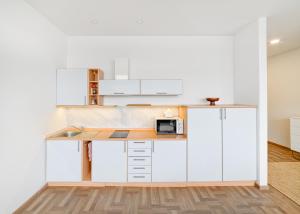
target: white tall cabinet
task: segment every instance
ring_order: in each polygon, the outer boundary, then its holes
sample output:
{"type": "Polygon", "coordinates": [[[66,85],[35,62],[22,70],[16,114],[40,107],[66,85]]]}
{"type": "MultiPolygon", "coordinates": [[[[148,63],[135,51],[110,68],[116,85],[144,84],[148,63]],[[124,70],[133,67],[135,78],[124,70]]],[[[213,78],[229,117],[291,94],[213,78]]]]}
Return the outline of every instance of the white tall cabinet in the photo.
{"type": "Polygon", "coordinates": [[[92,141],[92,182],[127,182],[127,141],[117,141],[110,140],[112,141],[92,141]]]}
{"type": "Polygon", "coordinates": [[[81,146],[81,142],[76,140],[48,140],[46,144],[47,148],[46,163],[47,163],[46,172],[47,181],[52,182],[77,182],[82,180],[81,162],[82,153],[81,146]]]}
{"type": "Polygon", "coordinates": [[[256,108],[188,108],[188,181],[193,182],[218,181],[251,181],[256,180],[256,108]]]}
{"type": "Polygon", "coordinates": [[[195,182],[218,181],[222,181],[222,127],[220,109],[216,108],[192,108],[188,110],[188,181],[195,182]]]}
{"type": "Polygon", "coordinates": [[[157,140],[153,142],[152,165],[152,182],[186,182],[186,140],[157,140]]]}
{"type": "Polygon", "coordinates": [[[235,181],[252,180],[256,180],[256,165],[257,161],[256,152],[257,154],[256,147],[257,149],[256,142],[256,108],[224,108],[223,111],[223,181],[235,181]]]}
{"type": "Polygon", "coordinates": [[[57,72],[57,105],[86,105],[87,103],[87,74],[88,70],[86,69],[58,69],[57,72]]]}

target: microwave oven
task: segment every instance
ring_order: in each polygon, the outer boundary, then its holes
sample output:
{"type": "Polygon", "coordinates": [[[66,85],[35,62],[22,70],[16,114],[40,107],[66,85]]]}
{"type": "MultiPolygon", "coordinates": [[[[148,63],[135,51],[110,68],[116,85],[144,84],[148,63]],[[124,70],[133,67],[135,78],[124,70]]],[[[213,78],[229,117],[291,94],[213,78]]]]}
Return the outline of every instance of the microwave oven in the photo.
{"type": "Polygon", "coordinates": [[[173,118],[156,118],[155,123],[155,129],[157,134],[183,134],[183,130],[184,128],[183,123],[183,119],[179,118],[180,117],[177,117],[173,118]]]}

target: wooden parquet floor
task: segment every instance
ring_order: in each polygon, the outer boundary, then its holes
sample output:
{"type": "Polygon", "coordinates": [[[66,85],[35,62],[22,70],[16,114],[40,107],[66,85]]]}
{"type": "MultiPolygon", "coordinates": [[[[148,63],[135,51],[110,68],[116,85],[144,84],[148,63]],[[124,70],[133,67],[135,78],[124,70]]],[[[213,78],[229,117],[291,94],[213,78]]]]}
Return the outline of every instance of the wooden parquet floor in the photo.
{"type": "Polygon", "coordinates": [[[270,143],[268,145],[268,161],[271,162],[296,162],[300,160],[300,154],[296,152],[294,152],[294,157],[292,152],[290,149],[283,147],[270,143]],[[295,158],[296,156],[297,158],[297,159],[295,158]]]}
{"type": "Polygon", "coordinates": [[[299,158],[300,160],[300,154],[295,152],[294,151],[294,155],[289,148],[282,147],[275,144],[269,143],[268,147],[269,151],[268,150],[269,158],[269,184],[284,194],[292,200],[293,200],[300,205],[300,163],[299,158]]]}
{"type": "Polygon", "coordinates": [[[39,213],[48,214],[63,214],[67,213],[96,214],[194,214],[232,214],[236,213],[247,214],[253,213],[254,214],[266,213],[275,214],[285,213],[290,214],[300,214],[300,207],[282,194],[273,188],[269,190],[260,190],[255,187],[158,187],[63,187],[48,187],[39,197],[29,204],[19,213],[30,214],[35,214],[39,213]]]}

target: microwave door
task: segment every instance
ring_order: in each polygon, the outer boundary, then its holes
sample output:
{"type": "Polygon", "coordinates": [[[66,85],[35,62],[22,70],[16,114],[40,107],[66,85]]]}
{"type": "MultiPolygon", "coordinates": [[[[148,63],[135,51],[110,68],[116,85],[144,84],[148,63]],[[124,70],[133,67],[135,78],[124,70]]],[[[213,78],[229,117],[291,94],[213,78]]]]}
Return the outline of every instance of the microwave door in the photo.
{"type": "Polygon", "coordinates": [[[176,120],[175,122],[173,121],[159,121],[157,125],[158,125],[158,133],[163,134],[172,134],[176,133],[176,120]]]}

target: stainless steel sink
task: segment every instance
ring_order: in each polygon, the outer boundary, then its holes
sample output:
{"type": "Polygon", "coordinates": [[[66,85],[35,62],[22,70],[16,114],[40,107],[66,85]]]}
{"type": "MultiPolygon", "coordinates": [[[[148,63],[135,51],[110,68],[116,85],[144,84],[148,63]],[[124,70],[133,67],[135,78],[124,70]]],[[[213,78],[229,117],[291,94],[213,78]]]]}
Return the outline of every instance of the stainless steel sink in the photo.
{"type": "Polygon", "coordinates": [[[127,138],[128,134],[129,134],[129,130],[117,130],[113,132],[113,134],[108,138],[127,138]]]}
{"type": "Polygon", "coordinates": [[[58,134],[57,137],[73,137],[78,135],[82,133],[83,132],[77,131],[65,131],[65,132],[58,134]]]}

